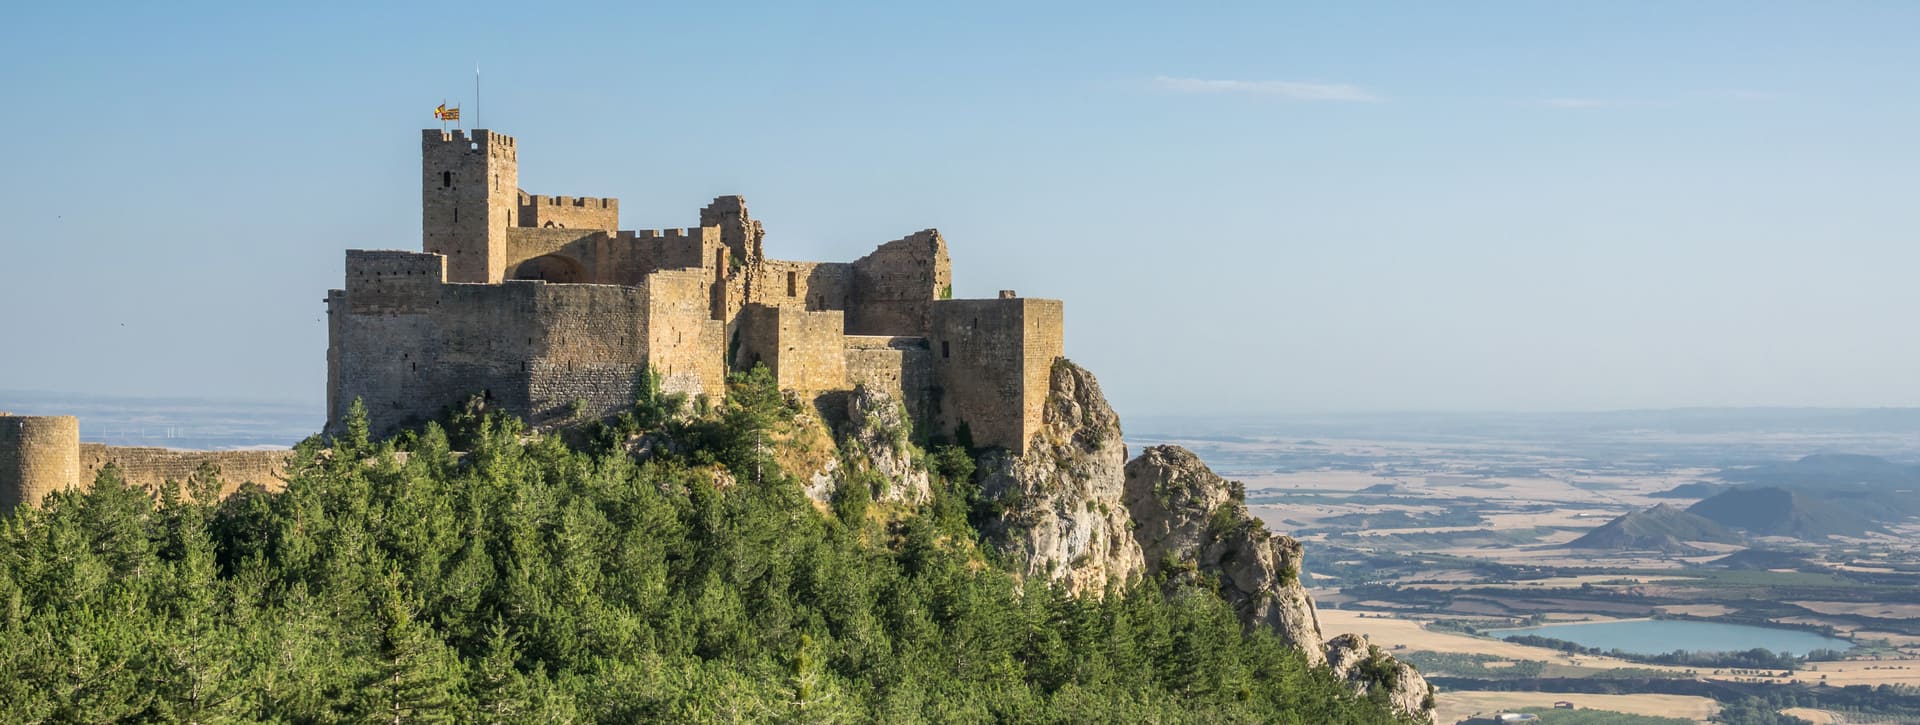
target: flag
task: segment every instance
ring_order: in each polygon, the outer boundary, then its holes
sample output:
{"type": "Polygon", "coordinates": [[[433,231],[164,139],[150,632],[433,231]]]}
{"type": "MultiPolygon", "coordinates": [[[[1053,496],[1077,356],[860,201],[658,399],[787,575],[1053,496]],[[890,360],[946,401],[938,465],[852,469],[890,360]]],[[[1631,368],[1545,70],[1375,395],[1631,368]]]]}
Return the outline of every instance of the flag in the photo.
{"type": "Polygon", "coordinates": [[[434,117],[439,120],[445,121],[460,120],[460,111],[459,107],[449,108],[444,104],[442,104],[434,110],[434,117]]]}

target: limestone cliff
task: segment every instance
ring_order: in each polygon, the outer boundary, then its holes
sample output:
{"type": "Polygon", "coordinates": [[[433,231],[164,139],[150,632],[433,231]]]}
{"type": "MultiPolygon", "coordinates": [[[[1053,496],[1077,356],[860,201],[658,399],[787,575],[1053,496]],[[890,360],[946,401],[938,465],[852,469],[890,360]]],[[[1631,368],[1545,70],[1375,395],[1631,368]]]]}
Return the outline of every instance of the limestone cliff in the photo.
{"type": "Polygon", "coordinates": [[[1126,452],[1118,420],[1091,373],[1061,358],[1052,367],[1041,427],[1021,456],[999,449],[980,458],[981,495],[996,509],[982,529],[990,545],[1011,558],[1022,573],[1061,582],[1077,593],[1100,593],[1110,584],[1120,584],[1143,570],[1141,551],[1130,531],[1131,520],[1122,501],[1126,452]]]}
{"type": "Polygon", "coordinates": [[[1149,571],[1165,572],[1170,580],[1202,578],[1216,579],[1220,592],[1249,626],[1267,626],[1305,653],[1311,663],[1322,663],[1322,635],[1313,603],[1299,582],[1303,561],[1301,544],[1291,537],[1268,533],[1263,522],[1249,515],[1242,492],[1212,472],[1191,452],[1176,446],[1152,446],[1126,465],[1124,501],[1137,526],[1135,533],[1149,571]]]}
{"type": "Polygon", "coordinates": [[[1346,682],[1355,694],[1382,697],[1395,708],[1414,717],[1418,722],[1433,722],[1434,689],[1412,666],[1397,660],[1370,643],[1364,636],[1357,634],[1344,634],[1331,639],[1326,646],[1326,662],[1338,678],[1346,682]]]}
{"type": "MultiPolygon", "coordinates": [[[[868,485],[873,501],[912,504],[926,503],[931,497],[931,480],[923,462],[915,460],[908,414],[902,403],[881,390],[860,386],[845,396],[844,419],[833,436],[832,455],[820,456],[810,464],[789,467],[789,471],[804,472],[803,487],[808,496],[822,505],[829,503],[843,485],[868,485]]],[[[819,417],[808,415],[799,425],[824,428],[825,424],[819,417]]]]}
{"type": "Polygon", "coordinates": [[[1301,651],[1311,663],[1327,665],[1358,694],[1380,696],[1419,721],[1432,721],[1431,687],[1416,670],[1371,646],[1359,635],[1342,635],[1324,643],[1313,602],[1300,581],[1304,552],[1297,539],[1272,533],[1246,507],[1242,488],[1217,476],[1193,453],[1177,446],[1155,446],[1126,465],[1124,497],[1147,570],[1166,574],[1170,581],[1211,581],[1249,627],[1268,627],[1301,651]]]}

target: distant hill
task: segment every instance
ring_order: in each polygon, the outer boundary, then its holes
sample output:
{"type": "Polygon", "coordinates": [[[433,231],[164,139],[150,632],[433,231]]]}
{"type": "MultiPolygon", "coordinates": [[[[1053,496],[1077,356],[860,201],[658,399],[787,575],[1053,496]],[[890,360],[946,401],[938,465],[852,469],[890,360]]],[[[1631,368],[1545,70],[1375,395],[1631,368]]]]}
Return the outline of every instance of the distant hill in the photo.
{"type": "Polygon", "coordinates": [[[1880,528],[1865,516],[1798,491],[1777,487],[1741,487],[1728,490],[1693,505],[1686,510],[1724,526],[1757,535],[1785,536],[1802,539],[1821,539],[1833,536],[1860,536],[1880,528]]]}
{"type": "Polygon", "coordinates": [[[1712,496],[1731,487],[1727,484],[1699,481],[1682,484],[1666,491],[1650,494],[1650,497],[1663,498],[1703,499],[1712,496]]]}
{"type": "Polygon", "coordinates": [[[1662,504],[1649,509],[1627,513],[1591,531],[1568,544],[1572,548],[1612,550],[1656,550],[1672,553],[1695,551],[1686,542],[1700,541],[1720,543],[1737,543],[1742,540],[1739,535],[1712,521],[1668,504],[1662,504]]]}
{"type": "Polygon", "coordinates": [[[1754,570],[1797,569],[1808,566],[1811,562],[1803,556],[1791,552],[1763,549],[1746,549],[1706,563],[1710,566],[1738,570],[1754,570]]]}
{"type": "Polygon", "coordinates": [[[1880,522],[1891,522],[1920,514],[1920,466],[1894,463],[1875,456],[1844,454],[1813,454],[1789,463],[1779,463],[1721,471],[1720,477],[1728,483],[1785,488],[1838,504],[1880,522]]]}

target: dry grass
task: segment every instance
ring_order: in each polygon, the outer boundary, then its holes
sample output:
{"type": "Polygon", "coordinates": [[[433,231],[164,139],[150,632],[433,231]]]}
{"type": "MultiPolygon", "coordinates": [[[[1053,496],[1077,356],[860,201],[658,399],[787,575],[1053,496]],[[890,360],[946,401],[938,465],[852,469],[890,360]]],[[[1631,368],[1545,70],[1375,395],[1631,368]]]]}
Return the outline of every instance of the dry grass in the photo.
{"type": "Polygon", "coordinates": [[[1796,601],[1791,603],[1822,614],[1845,615],[1854,615],[1885,619],[1909,619],[1920,618],[1920,604],[1835,602],[1815,601],[1796,601]]]}
{"type": "Polygon", "coordinates": [[[1692,696],[1648,694],[1619,695],[1537,692],[1442,691],[1436,698],[1436,723],[1453,723],[1476,714],[1486,714],[1529,707],[1551,707],[1555,701],[1569,701],[1583,709],[1596,709],[1654,716],[1687,718],[1704,724],[1719,708],[1711,698],[1692,696]]]}

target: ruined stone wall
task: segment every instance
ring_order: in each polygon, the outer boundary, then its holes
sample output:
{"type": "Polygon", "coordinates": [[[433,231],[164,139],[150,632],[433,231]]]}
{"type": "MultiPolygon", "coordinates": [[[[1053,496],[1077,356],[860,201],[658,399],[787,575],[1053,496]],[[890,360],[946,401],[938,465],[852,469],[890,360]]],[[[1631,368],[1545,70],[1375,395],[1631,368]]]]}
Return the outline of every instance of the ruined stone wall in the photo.
{"type": "Polygon", "coordinates": [[[271,490],[283,489],[287,479],[286,467],[292,456],[292,450],[250,451],[200,451],[145,447],[119,447],[85,442],[79,446],[80,487],[86,488],[92,485],[100,471],[110,463],[116,467],[128,484],[156,489],[167,483],[182,484],[203,465],[210,464],[218,468],[222,497],[232,493],[246,483],[257,483],[271,490]]]}
{"type": "Polygon", "coordinates": [[[21,505],[36,506],[48,494],[78,485],[80,470],[78,420],[71,416],[15,416],[0,414],[0,513],[21,505]]]}
{"type": "Polygon", "coordinates": [[[931,355],[926,338],[903,336],[850,336],[843,337],[847,387],[861,386],[881,391],[904,404],[913,421],[926,421],[932,406],[930,394],[934,386],[931,355]]]}
{"type": "Polygon", "coordinates": [[[517,149],[513,138],[485,130],[445,132],[429,129],[422,134],[422,202],[423,250],[447,256],[449,280],[460,282],[500,282],[506,269],[506,230],[513,226],[518,209],[517,149]]]}
{"type": "Polygon", "coordinates": [[[939,390],[936,423],[944,432],[956,433],[964,424],[976,446],[1000,446],[1023,454],[1032,435],[1040,429],[1053,361],[1061,355],[1061,302],[1054,300],[1008,298],[991,300],[946,300],[931,305],[931,329],[927,337],[934,363],[934,384],[939,390]]]}
{"type": "Polygon", "coordinates": [[[517,193],[518,216],[515,220],[515,226],[527,228],[561,228],[611,231],[619,229],[619,201],[613,198],[531,195],[517,193]]]}
{"type": "Polygon", "coordinates": [[[753,276],[755,283],[748,290],[747,302],[775,306],[790,306],[812,311],[829,310],[847,310],[853,299],[854,270],[851,264],[841,263],[807,262],[766,259],[758,265],[753,276]]]}
{"type": "Polygon", "coordinates": [[[740,342],[734,360],[735,367],[746,369],[758,362],[766,365],[781,388],[808,394],[849,388],[844,347],[844,316],[837,310],[810,312],[795,307],[749,304],[741,312],[737,327],[740,342]]]}
{"type": "Polygon", "coordinates": [[[864,335],[920,335],[928,329],[930,303],[951,296],[951,271],[945,241],[936,230],[929,229],[882,245],[873,252],[853,263],[853,306],[848,309],[848,333],[864,335]]]}
{"type": "Polygon", "coordinates": [[[739,196],[717,197],[706,207],[700,211],[699,222],[702,227],[715,227],[721,229],[721,240],[734,256],[745,262],[756,261],[763,257],[764,228],[760,222],[751,219],[744,199],[739,196]]]}

